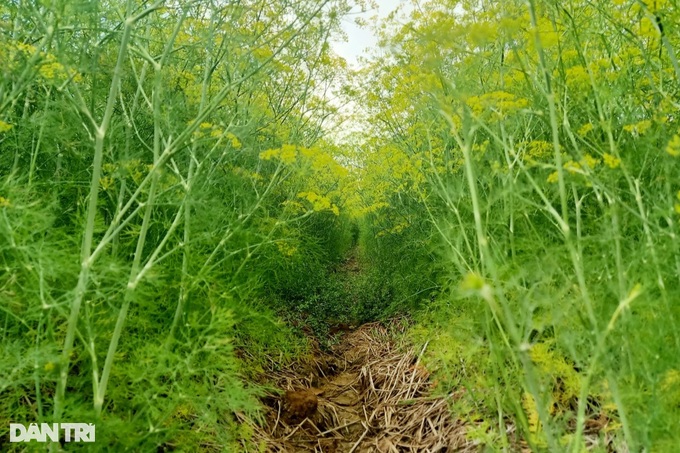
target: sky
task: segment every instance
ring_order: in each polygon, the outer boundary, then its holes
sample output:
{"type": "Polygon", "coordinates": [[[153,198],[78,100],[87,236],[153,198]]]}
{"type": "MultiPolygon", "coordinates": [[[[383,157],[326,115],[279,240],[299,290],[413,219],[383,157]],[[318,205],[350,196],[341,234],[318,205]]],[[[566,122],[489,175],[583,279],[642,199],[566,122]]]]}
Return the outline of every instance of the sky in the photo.
{"type": "MultiPolygon", "coordinates": [[[[410,0],[375,0],[378,5],[378,9],[373,9],[362,13],[359,7],[355,7],[354,11],[342,20],[342,27],[347,36],[347,41],[333,40],[331,44],[334,52],[346,60],[352,69],[361,69],[358,58],[368,54],[367,49],[376,49],[378,40],[370,26],[360,28],[355,21],[358,17],[371,24],[375,23],[375,17],[384,18],[402,4],[407,11],[411,11],[410,0]]],[[[350,101],[348,104],[338,105],[339,110],[347,114],[341,127],[334,131],[339,137],[362,130],[362,123],[354,123],[350,114],[358,109],[354,101],[350,101]]]]}
{"type": "Polygon", "coordinates": [[[358,67],[358,57],[364,54],[367,48],[373,48],[377,46],[377,39],[369,28],[359,27],[354,21],[358,17],[370,22],[372,17],[377,14],[379,17],[384,18],[401,4],[408,3],[408,0],[376,0],[379,6],[378,10],[372,10],[362,13],[359,8],[355,8],[354,12],[343,19],[343,28],[348,38],[348,42],[341,42],[337,41],[333,43],[333,47],[336,53],[345,59],[354,68],[358,67]]]}

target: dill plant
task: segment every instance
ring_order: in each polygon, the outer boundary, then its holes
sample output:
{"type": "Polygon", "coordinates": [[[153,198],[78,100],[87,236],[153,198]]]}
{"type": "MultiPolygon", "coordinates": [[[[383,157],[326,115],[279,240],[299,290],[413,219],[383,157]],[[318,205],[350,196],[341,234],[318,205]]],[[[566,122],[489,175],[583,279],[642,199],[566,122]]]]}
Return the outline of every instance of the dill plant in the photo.
{"type": "MultiPolygon", "coordinates": [[[[483,425],[470,433],[494,448],[510,449],[507,423],[515,423],[534,451],[582,451],[586,444],[597,449],[672,451],[679,440],[673,428],[680,416],[672,387],[677,375],[678,257],[676,196],[680,161],[674,151],[678,84],[676,9],[671,1],[563,2],[464,2],[429,1],[383,36],[385,45],[400,50],[372,60],[364,96],[370,100],[364,112],[377,156],[365,160],[371,178],[384,178],[385,207],[375,212],[383,221],[391,210],[387,231],[408,215],[430,219],[430,228],[401,232],[420,239],[426,248],[441,250],[425,270],[437,282],[436,301],[423,305],[413,335],[429,345],[429,362],[437,367],[442,392],[466,391],[454,409],[483,425]],[[398,154],[402,172],[379,161],[398,154]],[[606,427],[593,434],[597,420],[606,420],[606,427]]],[[[383,252],[397,262],[401,256],[384,247],[383,252]]],[[[414,283],[411,293],[426,288],[414,283]]]]}
{"type": "MultiPolygon", "coordinates": [[[[335,159],[319,145],[315,155],[325,156],[314,185],[280,161],[267,162],[261,155],[272,148],[310,149],[318,144],[330,106],[314,87],[333,83],[332,59],[326,44],[349,5],[342,1],[264,2],[128,2],[12,2],[0,6],[0,57],[3,62],[0,83],[0,201],[2,238],[0,242],[2,341],[0,364],[0,443],[7,448],[9,422],[87,421],[97,424],[97,449],[137,449],[236,450],[250,447],[246,419],[258,419],[260,385],[246,383],[274,352],[283,363],[305,349],[305,341],[283,326],[272,303],[267,303],[263,281],[273,269],[283,269],[293,253],[309,253],[335,237],[323,237],[304,223],[318,216],[322,225],[341,224],[337,215],[323,216],[335,205],[288,207],[303,191],[331,201],[331,172],[335,159]]],[[[342,234],[331,227],[329,236],[342,234]]]]}

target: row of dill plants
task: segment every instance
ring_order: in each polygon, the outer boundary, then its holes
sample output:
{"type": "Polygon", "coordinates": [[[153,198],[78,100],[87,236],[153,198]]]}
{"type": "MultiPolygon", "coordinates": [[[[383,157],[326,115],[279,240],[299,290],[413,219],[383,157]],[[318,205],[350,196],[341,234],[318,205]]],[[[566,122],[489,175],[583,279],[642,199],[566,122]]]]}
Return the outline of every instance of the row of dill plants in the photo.
{"type": "Polygon", "coordinates": [[[9,444],[9,423],[73,422],[96,423],[96,444],[85,445],[89,451],[242,451],[250,447],[250,424],[260,416],[258,398],[265,390],[262,373],[273,361],[284,364],[305,351],[306,341],[279,320],[278,308],[266,294],[283,294],[293,286],[307,285],[346,245],[343,220],[336,215],[286,207],[307,182],[279,162],[262,162],[260,152],[287,144],[310,146],[319,140],[327,107],[313,87],[330,81],[326,43],[343,12],[343,1],[272,2],[257,0],[210,2],[143,2],[128,0],[74,2],[57,0],[45,2],[3,2],[0,6],[0,324],[0,450],[24,450],[21,444],[9,444]]]}
{"type": "MultiPolygon", "coordinates": [[[[429,186],[415,194],[414,183],[392,195],[390,211],[410,220],[410,227],[393,236],[371,240],[395,268],[409,259],[403,249],[422,264],[410,267],[422,275],[403,291],[404,298],[429,293],[429,298],[414,297],[417,321],[412,338],[427,345],[426,359],[440,392],[452,395],[452,412],[470,423],[469,435],[496,451],[513,451],[520,439],[534,451],[675,451],[680,442],[676,428],[680,422],[680,230],[680,132],[678,124],[680,71],[677,59],[679,14],[672,2],[547,2],[474,2],[455,8],[446,2],[432,0],[393,28],[394,34],[385,38],[394,56],[378,61],[373,68],[375,79],[396,88],[394,92],[372,91],[383,103],[370,106],[384,147],[399,149],[421,163],[429,186]],[[411,101],[402,112],[397,99],[405,93],[411,101]],[[406,68],[407,62],[417,62],[418,71],[406,68]],[[488,36],[479,36],[479,29],[494,31],[488,36]],[[433,280],[437,289],[427,291],[433,280]]],[[[386,277],[404,281],[404,270],[386,277]]]]}

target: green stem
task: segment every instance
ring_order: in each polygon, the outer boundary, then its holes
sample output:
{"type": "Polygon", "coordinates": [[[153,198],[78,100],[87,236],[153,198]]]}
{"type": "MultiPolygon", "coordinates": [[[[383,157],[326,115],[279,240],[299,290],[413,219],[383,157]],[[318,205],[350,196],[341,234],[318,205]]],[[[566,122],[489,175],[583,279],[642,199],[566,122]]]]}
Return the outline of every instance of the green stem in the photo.
{"type": "MultiPolygon", "coordinates": [[[[126,52],[133,25],[132,21],[126,19],[123,31],[117,60],[102,121],[95,131],[95,143],[93,165],[85,227],[80,256],[81,260],[81,267],[77,283],[74,292],[74,298],[71,304],[71,309],[67,323],[66,335],[61,355],[60,374],[54,399],[54,406],[53,413],[55,422],[60,420],[62,414],[71,356],[80,311],[83,299],[88,287],[90,273],[92,264],[91,253],[92,249],[102,164],[105,138],[110,123],[120,84],[126,52]]],[[[132,2],[128,1],[128,11],[132,2]]]]}

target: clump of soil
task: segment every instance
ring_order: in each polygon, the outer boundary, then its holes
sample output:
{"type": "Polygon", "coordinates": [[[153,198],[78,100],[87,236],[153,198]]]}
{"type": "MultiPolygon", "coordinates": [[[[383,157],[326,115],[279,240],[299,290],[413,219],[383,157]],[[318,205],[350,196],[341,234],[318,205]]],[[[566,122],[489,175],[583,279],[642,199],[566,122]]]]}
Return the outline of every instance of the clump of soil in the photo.
{"type": "Polygon", "coordinates": [[[453,395],[437,398],[430,396],[429,372],[420,364],[420,352],[395,344],[393,329],[400,324],[394,322],[391,327],[372,322],[345,334],[339,343],[328,352],[317,351],[311,364],[279,373],[274,377],[284,392],[282,396],[270,398],[265,426],[255,426],[255,441],[265,445],[270,452],[394,452],[479,451],[479,445],[465,437],[466,425],[452,416],[448,404],[453,395]]]}
{"type": "Polygon", "coordinates": [[[307,389],[296,391],[287,390],[281,401],[282,412],[284,421],[289,424],[294,424],[299,423],[308,418],[313,418],[316,413],[318,405],[318,399],[314,391],[307,389]]]}

